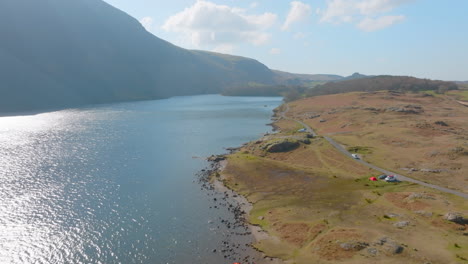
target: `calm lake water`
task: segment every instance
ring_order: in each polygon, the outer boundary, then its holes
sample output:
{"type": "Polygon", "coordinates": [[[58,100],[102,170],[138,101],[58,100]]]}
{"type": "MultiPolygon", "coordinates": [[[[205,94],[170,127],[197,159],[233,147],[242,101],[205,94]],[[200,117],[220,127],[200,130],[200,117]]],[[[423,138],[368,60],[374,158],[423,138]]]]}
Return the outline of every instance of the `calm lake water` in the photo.
{"type": "Polygon", "coordinates": [[[213,228],[218,217],[230,217],[225,208],[209,209],[213,202],[197,182],[195,174],[208,164],[202,159],[197,158],[226,152],[223,147],[233,147],[254,139],[271,130],[268,126],[273,109],[281,103],[281,98],[243,97],[224,97],[216,95],[180,97],[163,100],[125,103],[66,110],[29,116],[0,117],[0,263],[227,263],[220,253],[211,252],[220,245],[226,230],[213,228]]]}

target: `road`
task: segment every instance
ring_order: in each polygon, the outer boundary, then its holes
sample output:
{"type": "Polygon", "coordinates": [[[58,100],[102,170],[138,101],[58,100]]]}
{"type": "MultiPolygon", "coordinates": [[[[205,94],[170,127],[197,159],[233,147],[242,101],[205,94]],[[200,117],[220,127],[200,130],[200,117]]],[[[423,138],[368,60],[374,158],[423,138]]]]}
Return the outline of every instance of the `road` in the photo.
{"type": "MultiPolygon", "coordinates": [[[[404,181],[410,182],[431,188],[439,191],[456,195],[463,198],[468,199],[468,194],[440,186],[428,183],[418,180],[399,174],[392,172],[376,166],[365,161],[361,159],[354,159],[355,161],[360,163],[368,167],[381,172],[388,175],[395,175],[399,180],[404,181]]],[[[317,135],[313,129],[309,126],[303,122],[299,120],[287,117],[286,114],[289,110],[289,106],[290,105],[286,104],[286,109],[280,113],[280,117],[284,119],[290,120],[298,123],[304,127],[308,133],[312,134],[315,138],[317,135]]],[[[327,141],[339,151],[343,154],[351,158],[351,153],[345,149],[339,144],[331,138],[324,136],[327,141]]]]}

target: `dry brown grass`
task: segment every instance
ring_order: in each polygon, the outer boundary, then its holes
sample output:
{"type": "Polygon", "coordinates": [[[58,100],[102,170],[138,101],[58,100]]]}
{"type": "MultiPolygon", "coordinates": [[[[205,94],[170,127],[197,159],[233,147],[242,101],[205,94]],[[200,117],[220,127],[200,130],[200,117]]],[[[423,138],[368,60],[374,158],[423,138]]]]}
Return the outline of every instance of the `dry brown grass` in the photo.
{"type": "MultiPolygon", "coordinates": [[[[260,226],[275,238],[258,241],[255,246],[270,256],[282,258],[288,263],[454,263],[466,263],[463,259],[468,259],[468,239],[466,226],[446,221],[442,216],[447,212],[459,212],[468,217],[468,204],[464,199],[408,183],[393,184],[367,181],[368,177],[380,174],[363,166],[337,151],[326,141],[318,137],[292,151],[281,153],[267,153],[262,147],[270,141],[285,138],[305,139],[305,134],[296,132],[297,126],[286,120],[275,123],[282,131],[248,144],[237,153],[230,155],[224,172],[226,185],[244,195],[254,204],[248,221],[260,226]],[[393,242],[403,247],[403,251],[397,254],[390,252],[393,242]],[[364,249],[359,246],[349,249],[343,248],[342,243],[367,245],[364,249]],[[398,221],[408,221],[409,225],[401,228],[394,226],[398,221]],[[379,244],[384,236],[391,242],[379,244]],[[371,254],[369,249],[375,249],[377,253],[371,254]]],[[[440,152],[436,154],[430,152],[436,149],[445,149],[462,144],[452,132],[445,131],[438,127],[431,129],[436,119],[449,123],[449,127],[463,134],[463,129],[468,121],[461,118],[463,111],[451,105],[449,100],[415,95],[394,95],[380,92],[371,94],[334,95],[307,99],[292,103],[289,115],[307,122],[320,133],[335,133],[334,138],[349,146],[367,146],[365,159],[390,169],[405,166],[413,167],[440,164],[451,168],[450,175],[462,181],[458,170],[465,170],[466,164],[464,154],[440,152]],[[404,104],[422,104],[424,112],[418,115],[409,115],[361,109],[404,104]],[[437,106],[425,106],[436,102],[443,109],[436,110],[437,106]],[[445,120],[441,116],[448,111],[450,115],[445,120]],[[307,118],[320,112],[321,117],[307,118]],[[328,121],[319,122],[322,117],[328,121]]],[[[418,177],[431,181],[435,174],[415,173],[418,177]]],[[[446,172],[441,172],[437,182],[447,182],[441,175],[446,172]]]]}
{"type": "Polygon", "coordinates": [[[364,146],[371,147],[373,151],[364,155],[366,160],[378,166],[428,182],[468,192],[468,108],[460,105],[453,100],[442,97],[423,96],[419,94],[397,94],[385,92],[375,93],[355,93],[324,96],[309,98],[291,103],[289,116],[301,119],[312,127],[320,134],[327,134],[345,146],[364,146]],[[419,114],[403,113],[386,110],[392,107],[406,106],[404,105],[414,105],[422,107],[423,111],[419,114]],[[320,118],[307,119],[311,112],[321,114],[320,118]],[[440,120],[447,125],[440,126],[440,120]],[[412,168],[418,171],[407,171],[412,168]],[[456,149],[464,149],[458,153],[456,149]],[[320,122],[321,118],[327,122],[320,122]]]}

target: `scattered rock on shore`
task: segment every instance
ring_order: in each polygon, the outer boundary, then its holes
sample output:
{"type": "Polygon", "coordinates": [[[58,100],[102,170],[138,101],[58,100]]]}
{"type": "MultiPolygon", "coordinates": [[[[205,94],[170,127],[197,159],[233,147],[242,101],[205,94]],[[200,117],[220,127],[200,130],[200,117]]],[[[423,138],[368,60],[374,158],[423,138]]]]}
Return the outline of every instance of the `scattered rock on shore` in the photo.
{"type": "Polygon", "coordinates": [[[223,155],[213,155],[209,157],[208,156],[207,161],[214,162],[219,162],[224,160],[227,158],[223,155]]]}

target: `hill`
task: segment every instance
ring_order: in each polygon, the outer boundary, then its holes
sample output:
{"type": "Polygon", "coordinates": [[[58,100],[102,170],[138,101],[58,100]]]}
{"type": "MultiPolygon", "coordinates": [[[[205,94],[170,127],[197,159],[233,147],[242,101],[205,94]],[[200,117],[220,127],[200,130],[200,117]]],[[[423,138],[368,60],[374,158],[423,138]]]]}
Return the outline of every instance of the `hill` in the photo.
{"type": "Polygon", "coordinates": [[[275,75],[275,79],[278,83],[288,85],[303,85],[312,82],[324,82],[335,81],[343,79],[344,77],[339,75],[329,74],[300,74],[292,73],[276,70],[272,70],[275,75]]]}
{"type": "Polygon", "coordinates": [[[336,82],[329,82],[325,84],[317,86],[316,88],[308,90],[306,96],[312,96],[343,93],[360,91],[361,92],[365,92],[385,90],[404,92],[430,91],[443,92],[450,90],[455,90],[459,87],[453,82],[423,79],[419,79],[414,77],[400,76],[375,76],[373,77],[353,79],[336,82]]]}
{"type": "Polygon", "coordinates": [[[373,77],[373,76],[364,75],[356,72],[349,76],[342,78],[344,79],[338,80],[341,81],[356,79],[359,79],[373,77]]]}
{"type": "Polygon", "coordinates": [[[211,93],[218,93],[228,86],[251,82],[270,84],[274,82],[274,74],[264,65],[251,59],[206,52],[185,50],[158,38],[146,31],[136,19],[100,0],[44,0],[40,1],[24,0],[0,0],[0,90],[2,94],[0,98],[0,112],[6,112],[71,107],[80,105],[135,100],[164,98],[172,96],[211,93]]]}

